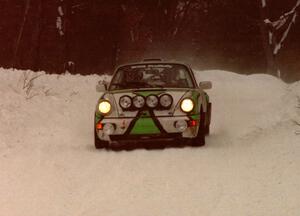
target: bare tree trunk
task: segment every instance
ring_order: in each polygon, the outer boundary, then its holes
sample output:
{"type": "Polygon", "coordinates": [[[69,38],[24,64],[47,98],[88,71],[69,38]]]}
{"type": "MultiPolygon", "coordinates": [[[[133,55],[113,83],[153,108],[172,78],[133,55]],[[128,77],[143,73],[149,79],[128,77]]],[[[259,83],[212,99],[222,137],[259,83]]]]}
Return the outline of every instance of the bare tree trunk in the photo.
{"type": "Polygon", "coordinates": [[[27,0],[26,3],[24,13],[23,20],[21,24],[21,25],[16,42],[13,55],[12,65],[11,65],[13,69],[16,65],[17,57],[20,45],[21,40],[23,35],[24,29],[26,23],[29,10],[30,6],[31,0],[27,0]]]}
{"type": "Polygon", "coordinates": [[[282,47],[284,42],[288,35],[292,26],[296,22],[296,18],[298,15],[298,9],[300,6],[300,0],[298,0],[293,8],[289,11],[283,14],[276,21],[272,21],[268,18],[268,14],[266,10],[266,0],[259,0],[261,17],[262,22],[260,28],[261,26],[261,32],[267,61],[268,67],[268,73],[274,74],[281,78],[281,74],[279,68],[276,64],[275,58],[282,47]],[[278,35],[278,32],[282,31],[283,29],[283,33],[278,35]]]}
{"type": "Polygon", "coordinates": [[[176,32],[173,32],[173,37],[174,38],[176,37],[176,34],[182,30],[182,28],[188,23],[186,22],[188,19],[188,13],[191,7],[192,0],[191,2],[191,0],[186,2],[185,3],[185,4],[182,10],[183,11],[176,12],[178,13],[177,16],[179,17],[181,12],[182,16],[177,23],[176,30],[175,30],[176,32]],[[175,33],[176,33],[175,35],[174,33],[175,33]]]}
{"type": "Polygon", "coordinates": [[[267,63],[267,73],[270,74],[275,75],[276,77],[278,69],[276,65],[275,58],[273,54],[272,47],[272,41],[270,41],[269,34],[270,34],[266,25],[265,21],[267,18],[267,14],[265,0],[257,0],[259,1],[260,9],[261,20],[260,27],[262,41],[266,59],[267,63]]]}
{"type": "Polygon", "coordinates": [[[43,31],[44,27],[43,12],[43,0],[39,0],[38,4],[38,17],[36,31],[35,51],[34,61],[33,68],[33,69],[37,71],[40,70],[40,61],[41,43],[41,38],[43,31]]]}
{"type": "Polygon", "coordinates": [[[113,42],[113,46],[111,63],[111,70],[113,71],[116,66],[118,65],[119,61],[120,43],[120,32],[121,14],[121,5],[119,4],[116,5],[117,14],[117,18],[116,31],[115,29],[116,34],[114,34],[113,42]]]}
{"type": "MultiPolygon", "coordinates": [[[[64,9],[65,13],[64,20],[64,56],[64,65],[68,64],[69,61],[70,63],[70,50],[71,30],[70,32],[71,24],[71,17],[72,11],[71,13],[72,7],[71,9],[72,1],[73,0],[65,0],[64,3],[64,9]]],[[[65,68],[64,69],[65,71],[65,68]]]]}

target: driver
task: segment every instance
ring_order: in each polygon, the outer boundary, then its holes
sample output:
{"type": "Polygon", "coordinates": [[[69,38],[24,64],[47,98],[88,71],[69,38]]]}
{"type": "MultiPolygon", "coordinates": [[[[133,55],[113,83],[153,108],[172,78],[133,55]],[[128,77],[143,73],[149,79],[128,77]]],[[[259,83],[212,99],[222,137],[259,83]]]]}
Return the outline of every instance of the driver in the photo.
{"type": "Polygon", "coordinates": [[[125,82],[127,83],[131,83],[135,82],[133,83],[140,82],[143,78],[143,71],[140,69],[131,69],[133,70],[128,70],[125,74],[125,82]]]}
{"type": "Polygon", "coordinates": [[[176,78],[177,74],[176,71],[171,70],[173,69],[167,68],[161,73],[163,74],[163,78],[166,84],[169,85],[175,85],[176,83],[176,78]]]}

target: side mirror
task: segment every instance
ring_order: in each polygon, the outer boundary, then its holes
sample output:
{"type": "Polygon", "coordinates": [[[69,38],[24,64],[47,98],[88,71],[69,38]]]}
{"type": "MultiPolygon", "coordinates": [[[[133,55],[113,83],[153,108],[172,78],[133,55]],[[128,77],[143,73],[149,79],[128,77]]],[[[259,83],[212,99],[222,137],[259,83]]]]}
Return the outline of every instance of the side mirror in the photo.
{"type": "Polygon", "coordinates": [[[107,84],[100,81],[99,81],[97,85],[96,86],[96,91],[99,92],[103,92],[107,90],[107,84]]]}
{"type": "Polygon", "coordinates": [[[204,81],[199,83],[199,87],[202,89],[211,89],[212,87],[212,83],[209,81],[204,81]]]}

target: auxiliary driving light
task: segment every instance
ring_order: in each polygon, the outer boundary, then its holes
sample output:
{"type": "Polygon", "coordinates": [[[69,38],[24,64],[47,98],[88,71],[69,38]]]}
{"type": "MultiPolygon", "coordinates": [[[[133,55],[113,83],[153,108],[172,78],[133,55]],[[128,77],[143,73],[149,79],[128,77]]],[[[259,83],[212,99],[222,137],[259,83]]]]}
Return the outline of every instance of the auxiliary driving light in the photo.
{"type": "Polygon", "coordinates": [[[111,110],[111,103],[109,101],[105,100],[104,100],[100,102],[98,106],[100,113],[104,114],[104,115],[109,113],[111,110]]]}
{"type": "Polygon", "coordinates": [[[186,121],[184,120],[180,120],[176,122],[175,121],[175,125],[176,129],[180,132],[183,132],[187,129],[188,125],[186,121]]]}
{"type": "Polygon", "coordinates": [[[135,96],[133,99],[133,103],[134,107],[139,109],[144,107],[145,103],[145,101],[144,97],[137,95],[139,96],[135,96]]]}
{"type": "Polygon", "coordinates": [[[182,111],[187,113],[191,112],[194,108],[194,103],[192,99],[188,98],[187,98],[183,100],[182,101],[180,106],[182,111]]]}
{"type": "Polygon", "coordinates": [[[114,133],[115,129],[114,125],[110,123],[106,123],[105,125],[104,123],[103,129],[103,133],[107,135],[110,135],[114,133]]]}
{"type": "Polygon", "coordinates": [[[158,97],[154,95],[149,95],[146,99],[146,103],[149,108],[153,108],[157,107],[157,106],[159,102],[158,97]]]}
{"type": "Polygon", "coordinates": [[[132,100],[131,97],[130,97],[126,95],[124,96],[122,96],[119,101],[119,106],[120,104],[121,108],[125,109],[129,109],[130,108],[132,104],[132,100]]]}
{"type": "Polygon", "coordinates": [[[173,99],[171,95],[167,94],[164,94],[160,96],[159,101],[161,106],[166,109],[170,108],[173,102],[173,99]]]}

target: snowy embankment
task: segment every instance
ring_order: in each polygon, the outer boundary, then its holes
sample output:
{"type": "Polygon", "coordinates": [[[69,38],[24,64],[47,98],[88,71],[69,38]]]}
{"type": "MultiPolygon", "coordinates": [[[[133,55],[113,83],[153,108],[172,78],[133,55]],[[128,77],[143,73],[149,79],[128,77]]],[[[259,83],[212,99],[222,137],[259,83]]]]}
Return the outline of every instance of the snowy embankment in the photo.
{"type": "Polygon", "coordinates": [[[300,82],[289,85],[269,75],[255,75],[247,76],[221,71],[196,72],[198,80],[212,80],[214,89],[208,91],[213,103],[212,134],[207,139],[207,145],[202,148],[192,148],[156,150],[138,150],[127,152],[96,151],[93,146],[93,114],[98,94],[95,90],[96,81],[105,78],[100,76],[46,75],[42,73],[35,73],[0,69],[0,215],[11,216],[60,216],[70,215],[74,216],[125,215],[218,215],[222,216],[247,215],[300,215],[300,135],[295,135],[300,129],[294,122],[300,122],[299,100],[300,94],[300,82]],[[30,79],[40,74],[32,83],[30,79]]]}

